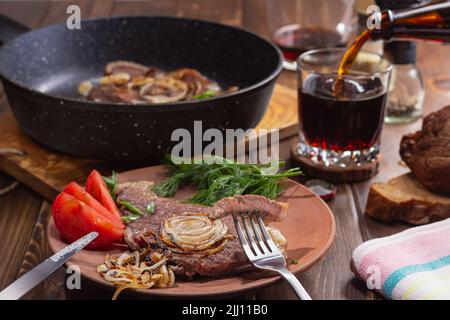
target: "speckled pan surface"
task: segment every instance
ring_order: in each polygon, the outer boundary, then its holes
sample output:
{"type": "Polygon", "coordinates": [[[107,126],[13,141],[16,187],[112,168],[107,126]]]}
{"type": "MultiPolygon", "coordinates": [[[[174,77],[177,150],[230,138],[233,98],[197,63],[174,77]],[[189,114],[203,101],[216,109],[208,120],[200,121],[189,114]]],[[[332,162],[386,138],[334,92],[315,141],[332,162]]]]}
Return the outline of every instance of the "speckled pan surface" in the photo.
{"type": "MultiPolygon", "coordinates": [[[[278,200],[288,202],[290,206],[286,219],[273,225],[281,231],[288,241],[287,253],[290,259],[298,259],[298,264],[289,264],[290,272],[297,273],[304,271],[319,261],[325,254],[332,243],[335,233],[335,223],[333,215],[326,203],[308,189],[290,179],[286,185],[286,190],[278,200]]],[[[196,277],[191,281],[178,277],[174,288],[164,289],[137,290],[137,294],[160,296],[186,297],[225,296],[255,290],[281,281],[281,277],[271,274],[263,274],[255,269],[250,271],[236,275],[216,279],[200,277],[196,277]]],[[[70,260],[68,264],[75,264],[80,267],[82,276],[103,286],[111,286],[96,273],[96,265],[103,263],[104,256],[108,253],[119,254],[127,249],[125,247],[104,251],[83,250],[70,260]]],[[[146,180],[161,181],[164,177],[164,166],[154,166],[126,172],[119,175],[119,182],[146,180]]],[[[52,219],[46,230],[51,250],[55,252],[60,250],[67,245],[60,237],[52,219]]],[[[195,191],[189,187],[176,193],[176,198],[183,199],[191,195],[195,191]]]]}
{"type": "Polygon", "coordinates": [[[203,120],[203,129],[214,128],[247,129],[255,126],[266,110],[276,78],[281,70],[281,58],[279,50],[261,37],[240,29],[209,22],[179,18],[159,17],[118,17],[84,21],[80,30],[68,30],[64,24],[51,26],[23,34],[0,48],[0,75],[13,112],[23,130],[36,140],[53,149],[78,156],[116,161],[141,162],[160,155],[174,144],[170,142],[172,130],[179,128],[185,128],[192,132],[194,120],[203,120]],[[224,86],[237,85],[241,90],[230,95],[199,101],[149,106],[131,106],[122,104],[96,103],[79,99],[77,91],[78,82],[100,76],[106,63],[118,59],[133,61],[169,70],[184,67],[195,68],[224,86]]]}

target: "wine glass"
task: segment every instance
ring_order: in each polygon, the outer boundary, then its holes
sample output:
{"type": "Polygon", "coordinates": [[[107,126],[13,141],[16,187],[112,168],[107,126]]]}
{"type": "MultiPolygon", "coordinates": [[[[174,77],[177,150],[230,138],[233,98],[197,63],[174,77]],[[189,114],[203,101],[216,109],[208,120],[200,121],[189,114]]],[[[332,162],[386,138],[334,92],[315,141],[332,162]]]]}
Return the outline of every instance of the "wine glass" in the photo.
{"type": "Polygon", "coordinates": [[[322,48],[345,47],[352,33],[356,29],[357,21],[357,16],[354,7],[355,0],[266,0],[266,6],[268,15],[269,27],[274,43],[282,50],[285,60],[284,67],[289,70],[296,71],[296,59],[303,53],[310,50],[322,48]]]}

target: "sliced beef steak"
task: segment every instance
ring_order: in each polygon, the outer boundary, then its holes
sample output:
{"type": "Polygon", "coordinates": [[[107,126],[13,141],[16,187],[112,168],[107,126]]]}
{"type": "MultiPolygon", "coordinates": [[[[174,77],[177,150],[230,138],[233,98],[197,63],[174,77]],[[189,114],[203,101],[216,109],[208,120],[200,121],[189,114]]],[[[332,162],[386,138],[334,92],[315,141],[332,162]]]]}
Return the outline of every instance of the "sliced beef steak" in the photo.
{"type": "MultiPolygon", "coordinates": [[[[161,225],[169,217],[187,212],[195,213],[200,212],[209,213],[212,209],[209,207],[182,203],[169,198],[161,198],[155,195],[151,190],[153,183],[146,181],[135,182],[122,184],[118,186],[117,192],[118,194],[117,201],[126,201],[131,203],[137,208],[145,213],[147,205],[152,201],[155,205],[155,212],[139,219],[129,224],[126,229],[124,235],[124,239],[130,248],[137,250],[146,247],[147,245],[158,246],[157,241],[161,225]]],[[[128,212],[121,210],[125,216],[128,212]]]]}
{"type": "Polygon", "coordinates": [[[135,250],[141,249],[148,246],[164,248],[159,239],[161,226],[166,219],[172,216],[190,213],[205,213],[212,219],[221,219],[228,229],[228,239],[223,250],[216,253],[207,255],[194,253],[188,254],[176,253],[166,249],[170,265],[174,265],[174,271],[177,275],[190,276],[197,275],[215,277],[239,272],[249,267],[249,262],[241,248],[232,217],[229,213],[247,211],[252,212],[256,210],[260,211],[267,222],[281,220],[286,214],[286,206],[259,196],[242,196],[223,199],[212,207],[182,203],[172,199],[157,197],[151,190],[151,182],[143,181],[118,185],[118,200],[128,201],[144,212],[149,202],[153,202],[155,206],[155,212],[128,224],[124,234],[124,238],[129,247],[135,250]]]}
{"type": "Polygon", "coordinates": [[[226,198],[219,200],[214,207],[215,210],[210,214],[210,218],[217,219],[233,213],[248,212],[256,212],[267,222],[283,220],[287,214],[288,204],[272,201],[264,197],[256,195],[240,195],[226,198]]]}
{"type": "Polygon", "coordinates": [[[88,99],[96,101],[108,102],[125,103],[132,103],[134,101],[139,99],[139,95],[137,90],[131,90],[125,87],[119,87],[113,84],[104,84],[99,86],[94,87],[90,92],[88,96],[88,99]]]}

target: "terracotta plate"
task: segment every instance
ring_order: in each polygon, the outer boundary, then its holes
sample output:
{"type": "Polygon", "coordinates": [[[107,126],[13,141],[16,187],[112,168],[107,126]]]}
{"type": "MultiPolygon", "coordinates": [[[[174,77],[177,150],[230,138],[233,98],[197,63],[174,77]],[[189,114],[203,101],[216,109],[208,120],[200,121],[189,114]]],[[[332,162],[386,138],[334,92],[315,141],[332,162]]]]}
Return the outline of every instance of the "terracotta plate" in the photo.
{"type": "MultiPolygon", "coordinates": [[[[323,257],[333,241],[335,233],[335,223],[333,215],[326,203],[308,189],[290,179],[286,184],[287,188],[279,200],[290,203],[288,216],[284,221],[272,225],[280,229],[288,241],[287,252],[290,260],[298,258],[298,264],[290,264],[289,269],[295,273],[299,273],[310,267],[323,257]]],[[[136,290],[140,293],[148,295],[188,297],[211,296],[223,296],[258,289],[281,280],[278,276],[251,270],[241,274],[217,279],[205,278],[195,278],[189,281],[177,277],[175,287],[167,289],[136,290]]],[[[127,248],[123,247],[105,251],[83,250],[71,259],[67,264],[75,264],[79,266],[84,277],[106,286],[113,286],[101,278],[96,271],[96,266],[102,263],[106,253],[119,254],[127,248]]],[[[163,179],[164,167],[156,166],[126,172],[119,175],[119,182],[143,180],[159,181],[163,179]]],[[[50,248],[55,252],[60,250],[67,245],[60,237],[52,218],[47,229],[50,248]]],[[[176,198],[182,199],[193,193],[193,188],[187,188],[177,193],[176,198]]]]}

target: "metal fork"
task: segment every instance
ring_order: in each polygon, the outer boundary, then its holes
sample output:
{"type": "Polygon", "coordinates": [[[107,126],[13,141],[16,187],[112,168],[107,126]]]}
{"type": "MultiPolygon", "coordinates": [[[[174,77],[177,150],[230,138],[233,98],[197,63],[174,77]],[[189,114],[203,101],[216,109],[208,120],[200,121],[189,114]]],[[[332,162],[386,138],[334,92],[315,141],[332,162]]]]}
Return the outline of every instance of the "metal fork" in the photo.
{"type": "Polygon", "coordinates": [[[286,260],[270,236],[260,216],[255,214],[241,213],[239,214],[233,214],[234,221],[241,244],[246,255],[252,264],[257,268],[277,272],[289,283],[300,300],[311,300],[311,298],[298,280],[286,267],[286,260]]]}

